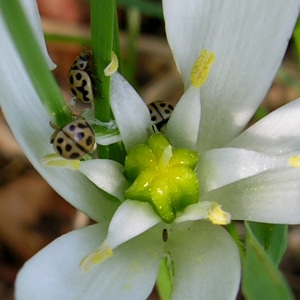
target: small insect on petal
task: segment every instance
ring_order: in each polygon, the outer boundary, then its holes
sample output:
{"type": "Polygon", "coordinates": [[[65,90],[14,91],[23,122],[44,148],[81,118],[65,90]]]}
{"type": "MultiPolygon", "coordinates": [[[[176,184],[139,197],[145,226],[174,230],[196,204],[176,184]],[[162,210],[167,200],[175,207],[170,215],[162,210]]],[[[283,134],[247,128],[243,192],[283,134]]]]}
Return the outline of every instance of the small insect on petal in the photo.
{"type": "Polygon", "coordinates": [[[157,131],[161,131],[162,127],[168,122],[174,109],[174,106],[168,103],[161,101],[158,101],[151,103],[147,106],[149,110],[150,114],[151,120],[156,128],[157,128],[157,131]]]}
{"type": "Polygon", "coordinates": [[[162,238],[165,243],[168,239],[168,231],[165,227],[162,232],[162,238]]]}
{"type": "Polygon", "coordinates": [[[75,98],[80,100],[84,103],[90,103],[94,102],[93,86],[91,78],[93,65],[92,58],[92,51],[83,51],[77,56],[69,70],[68,79],[69,77],[69,84],[71,91],[75,98]]]}
{"type": "Polygon", "coordinates": [[[92,127],[88,124],[86,120],[82,118],[78,118],[69,123],[60,129],[58,127],[52,136],[50,141],[53,145],[54,149],[58,154],[67,159],[80,159],[90,152],[93,151],[95,142],[95,135],[92,127]]]}

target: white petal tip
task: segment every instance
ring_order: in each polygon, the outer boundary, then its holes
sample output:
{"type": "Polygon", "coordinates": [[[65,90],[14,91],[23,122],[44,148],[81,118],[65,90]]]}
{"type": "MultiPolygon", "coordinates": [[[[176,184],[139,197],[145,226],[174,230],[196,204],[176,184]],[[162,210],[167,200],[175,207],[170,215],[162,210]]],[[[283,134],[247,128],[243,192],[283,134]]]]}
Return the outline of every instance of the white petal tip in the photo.
{"type": "Polygon", "coordinates": [[[50,70],[52,70],[56,69],[57,65],[49,58],[48,57],[47,63],[50,70]]]}

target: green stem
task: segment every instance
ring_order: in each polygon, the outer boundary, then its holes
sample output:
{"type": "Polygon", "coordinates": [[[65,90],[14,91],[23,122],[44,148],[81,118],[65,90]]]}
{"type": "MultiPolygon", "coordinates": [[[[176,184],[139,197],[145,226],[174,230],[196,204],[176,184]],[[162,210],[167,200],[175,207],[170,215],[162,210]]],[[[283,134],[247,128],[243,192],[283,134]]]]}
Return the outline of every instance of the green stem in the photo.
{"type": "MultiPolygon", "coordinates": [[[[112,51],[115,52],[119,60],[119,66],[121,63],[121,50],[119,40],[118,22],[116,12],[116,7],[115,0],[91,0],[91,20],[92,42],[92,46],[95,69],[95,76],[100,80],[94,80],[95,88],[96,89],[94,106],[95,112],[95,118],[103,122],[107,122],[114,118],[113,117],[110,106],[110,91],[111,77],[104,74],[104,69],[108,66],[112,59],[112,51]]],[[[109,158],[123,163],[124,161],[125,151],[123,146],[119,144],[107,146],[98,146],[98,158],[109,158]]]]}
{"type": "MultiPolygon", "coordinates": [[[[95,90],[96,90],[94,106],[96,119],[97,119],[103,122],[108,122],[111,120],[112,116],[110,108],[110,83],[111,79],[110,76],[105,76],[104,70],[111,61],[111,57],[113,46],[113,41],[115,10],[115,0],[91,0],[91,28],[92,44],[93,56],[95,67],[95,76],[100,80],[94,80],[95,90]]],[[[109,158],[109,147],[98,147],[98,155],[102,158],[109,158]]]]}
{"type": "Polygon", "coordinates": [[[18,0],[0,0],[0,7],[10,33],[29,76],[36,90],[50,117],[57,127],[61,127],[68,123],[72,120],[72,115],[64,100],[60,90],[54,78],[47,65],[46,60],[34,35],[18,0]]]}
{"type": "Polygon", "coordinates": [[[118,71],[121,75],[123,72],[122,56],[122,52],[120,42],[119,32],[118,17],[117,12],[115,12],[114,25],[114,29],[113,46],[113,50],[115,53],[118,59],[119,64],[118,71]]]}
{"type": "Polygon", "coordinates": [[[115,6],[115,0],[91,0],[91,24],[92,46],[94,61],[96,68],[96,75],[99,80],[95,80],[95,89],[100,92],[95,94],[95,117],[101,121],[106,122],[110,121],[111,117],[110,104],[110,76],[104,76],[104,70],[111,61],[111,55],[113,47],[113,37],[115,6]]]}
{"type": "Polygon", "coordinates": [[[141,14],[139,10],[133,7],[127,10],[128,37],[127,48],[126,67],[125,72],[126,70],[125,76],[130,83],[135,87],[137,87],[136,80],[137,58],[137,41],[140,33],[141,19],[141,14]]]}
{"type": "Polygon", "coordinates": [[[236,243],[239,249],[239,250],[241,257],[242,261],[244,259],[245,253],[244,246],[241,241],[239,235],[237,227],[237,224],[234,222],[232,222],[225,226],[227,230],[230,234],[236,243]]]}
{"type": "Polygon", "coordinates": [[[133,7],[137,9],[144,15],[154,17],[159,19],[163,19],[163,14],[162,5],[161,1],[138,0],[117,0],[118,6],[122,8],[127,9],[133,7]]]}

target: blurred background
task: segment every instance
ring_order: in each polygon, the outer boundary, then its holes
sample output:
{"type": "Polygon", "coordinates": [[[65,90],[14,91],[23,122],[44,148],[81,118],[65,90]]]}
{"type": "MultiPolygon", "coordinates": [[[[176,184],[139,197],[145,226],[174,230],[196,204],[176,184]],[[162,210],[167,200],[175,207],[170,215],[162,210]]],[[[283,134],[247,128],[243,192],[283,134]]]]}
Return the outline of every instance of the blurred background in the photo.
{"type": "MultiPolygon", "coordinates": [[[[14,299],[13,294],[14,280],[21,265],[38,251],[57,237],[75,228],[86,225],[88,221],[83,215],[79,213],[50,188],[30,164],[19,147],[9,129],[0,111],[0,300],[14,299]]],[[[164,23],[162,18],[161,1],[149,0],[118,0],[118,15],[121,32],[121,42],[124,61],[124,75],[137,89],[147,104],[154,101],[161,100],[174,103],[179,99],[183,91],[183,86],[165,38],[164,23]]],[[[43,26],[50,56],[57,65],[54,73],[68,104],[72,97],[69,89],[67,75],[73,61],[80,51],[89,48],[90,41],[89,16],[89,2],[81,0],[37,0],[42,18],[43,26]]],[[[251,122],[255,122],[271,111],[295,99],[300,96],[299,43],[298,25],[294,37],[291,41],[282,66],[274,83],[262,105],[251,122]]],[[[293,290],[296,299],[300,299],[300,226],[291,226],[289,232],[288,249],[280,267],[293,290]]],[[[158,299],[155,291],[149,299],[158,299]]]]}

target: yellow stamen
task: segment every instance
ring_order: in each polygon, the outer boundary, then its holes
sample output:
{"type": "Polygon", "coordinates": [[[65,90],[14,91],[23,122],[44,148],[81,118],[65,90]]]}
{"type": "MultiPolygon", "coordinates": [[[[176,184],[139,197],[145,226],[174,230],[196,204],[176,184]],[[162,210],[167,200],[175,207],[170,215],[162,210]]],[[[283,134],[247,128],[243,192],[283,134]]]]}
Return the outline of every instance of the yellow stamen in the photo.
{"type": "Polygon", "coordinates": [[[106,76],[110,76],[117,71],[119,63],[118,64],[118,59],[115,53],[112,51],[111,59],[112,59],[110,63],[108,65],[104,70],[105,77],[106,76]]]}
{"type": "Polygon", "coordinates": [[[113,252],[106,241],[104,241],[104,243],[98,248],[89,254],[84,258],[82,260],[80,263],[80,269],[85,272],[87,272],[94,266],[102,262],[112,256],[113,256],[113,252]]]}
{"type": "Polygon", "coordinates": [[[215,54],[212,52],[207,51],[209,50],[203,50],[194,65],[191,72],[190,77],[191,85],[194,87],[198,88],[204,84],[210,72],[211,65],[212,65],[215,60],[215,54]]]}
{"type": "Polygon", "coordinates": [[[289,165],[296,168],[300,168],[300,155],[296,156],[293,156],[288,159],[288,161],[289,165]]]}
{"type": "Polygon", "coordinates": [[[214,224],[219,225],[226,225],[230,223],[231,221],[231,216],[229,213],[222,210],[220,205],[218,203],[214,202],[213,201],[209,209],[208,216],[209,220],[214,224]]]}
{"type": "Polygon", "coordinates": [[[56,167],[67,168],[73,170],[78,170],[80,167],[80,160],[71,160],[65,159],[59,155],[57,154],[48,154],[42,159],[42,163],[44,166],[51,167],[56,167]]]}

